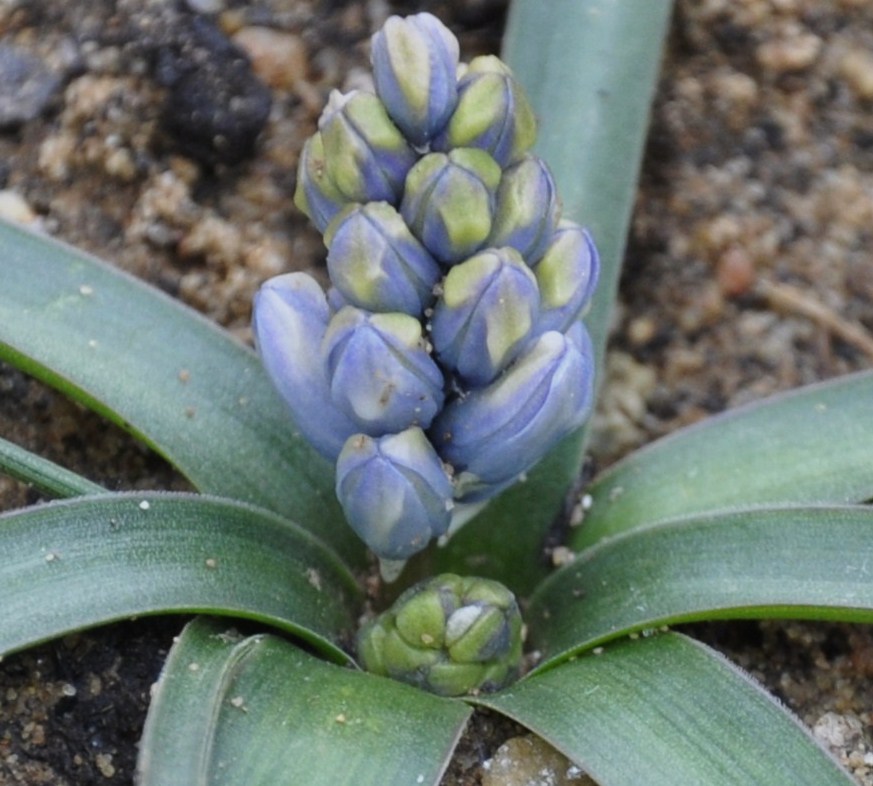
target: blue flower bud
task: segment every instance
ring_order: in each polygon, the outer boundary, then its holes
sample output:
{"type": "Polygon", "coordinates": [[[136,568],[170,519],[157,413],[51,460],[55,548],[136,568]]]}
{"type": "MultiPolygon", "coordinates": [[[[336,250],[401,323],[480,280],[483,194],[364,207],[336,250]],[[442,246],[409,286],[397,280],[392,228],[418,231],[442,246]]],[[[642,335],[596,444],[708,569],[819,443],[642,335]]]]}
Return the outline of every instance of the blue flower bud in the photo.
{"type": "Polygon", "coordinates": [[[321,287],[311,276],[303,273],[291,273],[272,278],[261,287],[254,299],[253,328],[258,350],[268,375],[289,407],[298,429],[317,451],[330,460],[335,460],[348,436],[361,430],[346,414],[331,404],[329,390],[321,355],[318,351],[330,317],[329,307],[321,287]]]}
{"type": "Polygon", "coordinates": [[[421,324],[416,318],[400,313],[372,314],[349,306],[342,309],[330,320],[322,345],[332,401],[358,425],[355,431],[374,436],[400,432],[414,425],[427,428],[443,403],[443,374],[429,354],[423,340],[421,324]]]}
{"type": "Polygon", "coordinates": [[[294,197],[294,203],[313,223],[319,231],[323,233],[334,216],[341,211],[348,201],[340,192],[328,177],[325,159],[323,137],[317,132],[306,141],[302,150],[298,166],[297,181],[294,197]]]}
{"type": "Polygon", "coordinates": [[[386,201],[396,205],[400,197],[406,176],[417,157],[397,127],[393,124],[380,100],[373,94],[355,90],[345,95],[333,90],[319,122],[319,129],[323,139],[324,159],[327,177],[348,202],[386,201]]]}
{"type": "Polygon", "coordinates": [[[564,332],[578,320],[588,305],[595,289],[599,273],[599,256],[593,240],[587,230],[570,221],[562,221],[555,233],[549,247],[534,268],[541,295],[541,315],[537,329],[539,333],[554,330],[564,332]]]}
{"type": "Polygon", "coordinates": [[[439,265],[409,230],[395,208],[384,202],[375,202],[364,205],[354,205],[347,208],[332,222],[324,238],[328,249],[327,266],[332,283],[350,304],[372,311],[385,312],[397,311],[419,316],[433,300],[433,288],[442,275],[439,265]]]}
{"type": "Polygon", "coordinates": [[[582,424],[588,415],[593,397],[593,357],[582,338],[571,337],[552,331],[539,336],[531,346],[507,371],[488,387],[473,391],[447,404],[435,422],[430,432],[433,443],[441,457],[455,468],[456,500],[471,502],[491,497],[534,465],[562,438],[582,424]]]}
{"type": "Polygon", "coordinates": [[[437,18],[426,12],[407,17],[389,16],[382,29],[373,36],[371,55],[376,92],[393,120],[413,144],[420,147],[426,145],[446,124],[457,103],[457,74],[459,51],[457,39],[437,18]]]}
{"type": "Polygon", "coordinates": [[[441,364],[455,372],[468,387],[481,387],[492,381],[520,352],[537,321],[539,293],[535,277],[516,250],[511,248],[486,250],[451,268],[443,284],[443,291],[435,307],[431,322],[431,339],[441,364]]]}
{"type": "Polygon", "coordinates": [[[452,490],[451,483],[439,458],[420,428],[412,428],[375,439],[361,434],[349,437],[337,461],[336,493],[350,525],[376,555],[385,560],[403,560],[426,547],[431,539],[445,534],[449,526],[452,490]]]}
{"type": "Polygon", "coordinates": [[[520,158],[533,144],[536,138],[536,119],[532,108],[521,86],[514,78],[509,68],[496,56],[488,55],[473,58],[459,83],[459,97],[457,106],[445,129],[434,139],[433,150],[447,150],[458,147],[475,147],[489,152],[502,168],[520,158]]]}
{"type": "Polygon", "coordinates": [[[545,162],[537,156],[528,154],[505,170],[497,194],[495,217],[488,245],[496,247],[510,246],[518,250],[529,265],[537,262],[548,247],[560,216],[560,205],[554,180],[545,162]]]}
{"type": "Polygon", "coordinates": [[[470,256],[482,247],[491,232],[496,191],[501,177],[501,169],[488,154],[479,149],[453,149],[449,154],[435,153],[425,155],[409,172],[400,209],[401,214],[414,235],[419,239],[436,259],[445,264],[452,264],[470,256]]]}

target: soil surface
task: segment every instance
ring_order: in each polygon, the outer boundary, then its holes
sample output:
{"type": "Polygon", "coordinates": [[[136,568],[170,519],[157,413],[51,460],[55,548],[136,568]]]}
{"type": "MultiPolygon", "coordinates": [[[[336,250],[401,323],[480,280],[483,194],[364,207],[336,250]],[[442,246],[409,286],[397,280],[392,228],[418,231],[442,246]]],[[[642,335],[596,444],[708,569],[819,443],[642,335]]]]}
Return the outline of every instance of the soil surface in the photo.
{"type": "MultiPolygon", "coordinates": [[[[873,112],[873,6],[865,0],[678,0],[651,128],[592,448],[594,462],[600,469],[631,449],[710,414],[792,387],[873,365],[873,112]]],[[[291,204],[298,154],[330,91],[366,84],[368,38],[389,14],[428,10],[441,16],[460,37],[463,58],[497,50],[506,12],[504,0],[442,0],[415,2],[319,0],[179,0],[0,1],[0,214],[93,252],[184,301],[248,341],[252,293],[267,277],[296,268],[322,275],[324,253],[320,239],[291,204]]],[[[150,687],[183,620],[169,619],[126,623],[33,648],[0,663],[0,784],[130,784],[150,687]]],[[[697,626],[692,630],[762,681],[834,750],[862,784],[873,785],[873,637],[868,626],[746,622],[697,626]]],[[[0,365],[0,435],[114,489],[187,488],[186,482],[155,455],[112,426],[16,371],[0,365]]],[[[451,785],[487,783],[496,746],[520,730],[484,714],[473,723],[444,781],[451,785]]],[[[0,477],[0,510],[39,502],[32,489],[0,477]]]]}

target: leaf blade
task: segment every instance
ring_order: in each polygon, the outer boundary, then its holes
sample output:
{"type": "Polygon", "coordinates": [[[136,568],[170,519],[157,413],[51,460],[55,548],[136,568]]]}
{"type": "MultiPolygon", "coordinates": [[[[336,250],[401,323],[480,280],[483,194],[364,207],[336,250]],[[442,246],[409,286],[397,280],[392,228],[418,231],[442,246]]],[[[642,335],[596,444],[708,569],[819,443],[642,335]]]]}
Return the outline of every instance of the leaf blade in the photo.
{"type": "Polygon", "coordinates": [[[354,625],[358,587],[340,560],[307,532],[269,512],[232,501],[181,494],[104,494],[47,504],[0,516],[0,589],[5,600],[0,608],[0,652],[11,652],[72,631],[125,618],[149,614],[209,612],[261,620],[301,637],[339,662],[349,660],[338,644],[347,639],[354,625]]]}
{"type": "Polygon", "coordinates": [[[506,714],[548,740],[594,777],[601,786],[673,786],[678,783],[705,786],[734,786],[739,783],[763,786],[846,786],[854,782],[787,710],[745,674],[704,645],[673,633],[652,638],[613,644],[600,656],[590,655],[529,678],[494,696],[476,699],[476,703],[506,714]]]}
{"type": "Polygon", "coordinates": [[[854,503],[873,498],[873,476],[867,471],[873,458],[873,445],[861,424],[873,422],[873,372],[863,372],[794,390],[714,417],[700,424],[683,429],[640,450],[603,473],[588,490],[594,500],[581,528],[573,534],[570,545],[578,550],[607,536],[657,521],[724,508],[757,504],[854,503]]]}
{"type": "Polygon", "coordinates": [[[873,622],[873,508],[858,506],[750,509],[679,520],[631,532],[593,546],[552,576],[532,598],[527,617],[533,642],[547,655],[544,663],[632,632],[688,621],[722,618],[796,618],[873,622]]]}
{"type": "Polygon", "coordinates": [[[92,482],[81,476],[0,437],[0,472],[30,485],[50,496],[63,498],[81,495],[106,493],[106,489],[98,484],[92,482]]]}
{"type": "Polygon", "coordinates": [[[177,467],[201,491],[250,502],[292,517],[327,541],[352,563],[360,563],[364,550],[350,534],[333,492],[333,470],[295,433],[287,412],[268,380],[256,356],[207,319],[173,299],[93,257],[54,240],[0,221],[0,357],[88,406],[139,437],[177,467]]]}
{"type": "Polygon", "coordinates": [[[190,625],[173,648],[149,713],[138,766],[142,786],[176,786],[236,784],[255,786],[371,784],[375,786],[417,783],[437,785],[471,710],[462,703],[439,698],[389,680],[323,663],[273,636],[257,636],[237,642],[220,639],[224,628],[215,622],[199,619],[190,625]],[[190,662],[207,665],[191,674],[190,662]]]}

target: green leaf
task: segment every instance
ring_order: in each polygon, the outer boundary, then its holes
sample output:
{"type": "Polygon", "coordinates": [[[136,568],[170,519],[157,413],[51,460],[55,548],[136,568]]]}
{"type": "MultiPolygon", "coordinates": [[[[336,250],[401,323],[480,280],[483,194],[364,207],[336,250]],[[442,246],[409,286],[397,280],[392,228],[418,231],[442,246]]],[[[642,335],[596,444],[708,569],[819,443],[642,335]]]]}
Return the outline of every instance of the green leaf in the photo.
{"type": "Polygon", "coordinates": [[[340,662],[348,659],[339,646],[354,628],[357,591],[354,580],[337,557],[304,530],[268,512],[241,503],[192,495],[148,493],[103,495],[41,505],[0,516],[0,653],[14,651],[76,630],[134,616],[173,612],[206,612],[261,620],[299,636],[340,662]]]}
{"type": "MultiPolygon", "coordinates": [[[[671,5],[667,0],[649,0],[644,3],[620,3],[603,0],[549,0],[547,13],[541,0],[514,0],[511,5],[502,54],[528,93],[539,120],[539,137],[536,149],[554,172],[566,216],[583,224],[592,230],[601,255],[601,277],[594,303],[586,321],[592,335],[600,368],[621,266],[647,126],[671,5]]],[[[550,566],[542,557],[543,542],[580,470],[584,437],[583,432],[568,439],[521,482],[503,494],[462,530],[447,549],[434,555],[436,570],[476,571],[480,575],[499,580],[521,595],[528,594],[547,573],[550,566]]]]}
{"type": "Polygon", "coordinates": [[[667,522],[609,539],[583,552],[544,583],[532,599],[526,617],[534,645],[552,659],[633,632],[686,621],[734,618],[798,618],[873,622],[873,507],[828,507],[751,509],[667,522]]]}
{"type": "Polygon", "coordinates": [[[150,708],[139,757],[140,786],[297,786],[304,783],[313,786],[382,786],[437,785],[471,711],[463,703],[439,698],[396,682],[321,662],[274,636],[258,636],[242,639],[214,621],[199,619],[189,625],[173,647],[150,708]]]}
{"type": "Polygon", "coordinates": [[[577,763],[602,786],[675,786],[682,783],[697,786],[848,786],[854,782],[777,701],[739,669],[699,643],[675,634],[611,645],[601,655],[589,655],[523,681],[498,695],[475,699],[476,703],[507,715],[540,735],[577,763]]]}
{"type": "Polygon", "coordinates": [[[200,491],[247,501],[291,517],[323,538],[352,563],[361,561],[364,550],[350,534],[333,492],[333,471],[293,430],[288,413],[269,382],[256,356],[207,319],[162,293],[84,253],[47,238],[0,221],[0,358],[48,383],[135,434],[176,466],[200,491]]]}
{"type": "Polygon", "coordinates": [[[873,441],[866,426],[873,421],[873,372],[863,372],[792,391],[728,412],[672,434],[636,452],[604,473],[589,489],[593,502],[582,527],[572,536],[571,546],[578,550],[603,537],[670,518],[756,504],[852,503],[873,499],[873,441]]]}
{"type": "Polygon", "coordinates": [[[0,437],[0,473],[6,474],[30,485],[49,496],[62,498],[81,495],[106,493],[106,489],[71,471],[26,450],[0,437]]]}
{"type": "Polygon", "coordinates": [[[549,0],[547,11],[541,0],[515,0],[511,3],[502,54],[528,93],[540,122],[536,150],[552,168],[562,201],[564,215],[590,228],[601,255],[601,279],[592,309],[586,320],[601,359],[614,303],[647,130],[649,111],[657,79],[672,6],[671,0],[649,0],[643,3],[625,3],[608,0],[549,0]]]}

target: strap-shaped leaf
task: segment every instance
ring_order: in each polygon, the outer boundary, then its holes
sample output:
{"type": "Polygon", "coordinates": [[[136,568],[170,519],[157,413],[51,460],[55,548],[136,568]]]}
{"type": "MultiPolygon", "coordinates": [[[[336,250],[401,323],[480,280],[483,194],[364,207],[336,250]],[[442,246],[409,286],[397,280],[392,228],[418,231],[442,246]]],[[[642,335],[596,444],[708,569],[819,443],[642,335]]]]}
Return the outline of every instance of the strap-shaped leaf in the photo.
{"type": "Polygon", "coordinates": [[[662,50],[672,8],[672,0],[650,0],[644,3],[624,3],[607,0],[550,0],[546,13],[542,0],[514,0],[511,5],[502,53],[530,97],[537,115],[539,129],[536,150],[553,169],[565,216],[590,228],[601,255],[601,277],[592,309],[585,319],[601,359],[614,303],[648,124],[649,109],[660,69],[662,50]]]}
{"type": "Polygon", "coordinates": [[[534,595],[526,617],[534,644],[550,659],[636,631],[686,621],[721,618],[799,618],[873,622],[873,507],[833,507],[753,509],[680,520],[630,532],[605,541],[577,555],[575,561],[554,574],[534,595]]]}
{"type": "MultiPolygon", "coordinates": [[[[553,170],[566,216],[592,229],[601,257],[600,284],[587,320],[600,366],[620,271],[654,89],[671,8],[670,0],[649,0],[643,3],[605,2],[601,0],[549,0],[546,13],[542,0],[513,0],[504,39],[503,56],[526,89],[540,122],[536,150],[553,170]]],[[[455,536],[447,549],[436,554],[431,570],[471,571],[500,580],[522,595],[529,594],[549,570],[542,556],[543,543],[580,468],[584,436],[580,433],[569,439],[529,474],[527,480],[504,493],[455,536]]]]}
{"type": "Polygon", "coordinates": [[[322,662],[274,636],[258,636],[242,639],[217,622],[200,618],[187,627],[171,651],[150,708],[138,763],[140,786],[300,786],[402,786],[438,783],[471,710],[463,704],[434,696],[395,682],[322,662]]]}
{"type": "Polygon", "coordinates": [[[12,651],[83,628],[134,616],[173,612],[206,612],[262,620],[301,637],[339,661],[348,660],[339,646],[354,627],[357,586],[339,559],[306,531],[269,512],[236,502],[193,495],[150,494],[107,494],[42,505],[0,516],[0,653],[12,651]]]}
{"type": "Polygon", "coordinates": [[[288,415],[254,354],[200,315],[162,293],[84,253],[46,237],[0,222],[0,358],[43,380],[132,432],[173,463],[200,491],[247,501],[291,517],[327,541],[350,561],[360,560],[363,550],[350,534],[333,493],[333,471],[293,430],[288,415]]]}
{"type": "Polygon", "coordinates": [[[863,372],[795,390],[728,412],[672,434],[636,452],[606,471],[590,488],[593,504],[581,528],[574,534],[571,545],[578,550],[608,535],[671,518],[754,504],[855,503],[873,498],[873,446],[869,426],[873,421],[873,372],[863,372]]]}
{"type": "Polygon", "coordinates": [[[560,749],[603,786],[675,786],[682,783],[697,786],[848,786],[855,782],[817,744],[797,720],[746,675],[700,643],[675,634],[609,645],[601,655],[588,655],[532,677],[495,696],[478,698],[476,702],[516,719],[560,749]]]}
{"type": "Polygon", "coordinates": [[[6,474],[31,485],[49,496],[63,498],[80,495],[106,493],[106,489],[81,476],[4,439],[0,438],[0,473],[6,474]]]}

